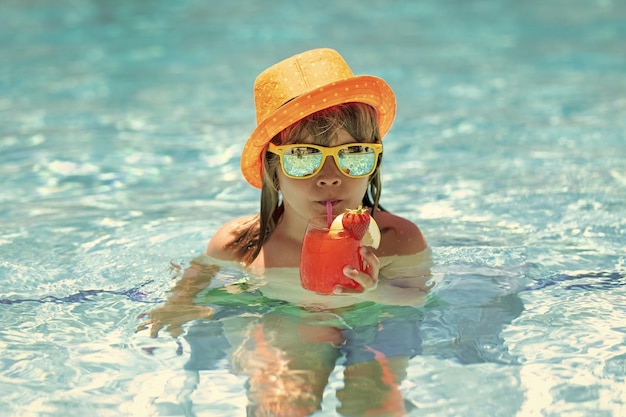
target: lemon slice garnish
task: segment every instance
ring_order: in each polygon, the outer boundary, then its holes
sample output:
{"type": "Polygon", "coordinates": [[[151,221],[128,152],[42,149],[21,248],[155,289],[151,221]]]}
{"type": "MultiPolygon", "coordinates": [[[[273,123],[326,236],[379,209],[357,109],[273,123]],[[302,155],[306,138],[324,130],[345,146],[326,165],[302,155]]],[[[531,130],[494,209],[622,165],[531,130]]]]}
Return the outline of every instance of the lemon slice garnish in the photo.
{"type": "Polygon", "coordinates": [[[362,240],[362,245],[372,247],[376,249],[380,246],[381,235],[380,230],[375,220],[370,216],[370,223],[368,228],[362,240]]]}
{"type": "MultiPolygon", "coordinates": [[[[380,230],[375,220],[370,215],[370,222],[367,230],[364,236],[361,241],[363,246],[370,246],[374,248],[378,248],[380,244],[381,236],[380,230]]],[[[335,218],[331,224],[330,230],[338,230],[343,229],[342,219],[344,214],[342,213],[335,218]]]]}
{"type": "Polygon", "coordinates": [[[331,224],[330,229],[331,230],[339,230],[343,229],[342,219],[343,217],[343,213],[342,213],[335,218],[331,224]]]}

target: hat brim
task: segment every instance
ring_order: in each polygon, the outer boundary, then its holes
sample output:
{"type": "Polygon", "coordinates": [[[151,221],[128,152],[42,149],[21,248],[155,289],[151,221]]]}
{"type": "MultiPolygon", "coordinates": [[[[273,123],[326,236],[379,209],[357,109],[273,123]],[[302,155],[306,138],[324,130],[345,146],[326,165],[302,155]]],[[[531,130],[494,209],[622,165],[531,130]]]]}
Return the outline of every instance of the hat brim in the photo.
{"type": "Polygon", "coordinates": [[[355,102],[369,104],[377,110],[380,134],[382,138],[389,130],[395,117],[396,109],[395,95],[389,85],[380,78],[372,76],[356,76],[343,80],[337,81],[315,89],[291,100],[272,113],[255,128],[244,146],[240,163],[242,172],[246,181],[256,188],[262,188],[262,178],[263,154],[264,150],[273,137],[281,131],[302,119],[318,111],[340,104],[355,102]]]}

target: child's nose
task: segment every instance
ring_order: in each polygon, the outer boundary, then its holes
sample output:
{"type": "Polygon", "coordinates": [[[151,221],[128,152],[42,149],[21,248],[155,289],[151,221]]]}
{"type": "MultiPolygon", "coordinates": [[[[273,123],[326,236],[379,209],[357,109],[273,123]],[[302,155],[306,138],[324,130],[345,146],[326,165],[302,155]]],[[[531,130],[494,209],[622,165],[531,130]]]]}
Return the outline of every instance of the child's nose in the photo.
{"type": "Polygon", "coordinates": [[[341,183],[343,174],[338,169],[332,156],[328,156],[325,161],[321,169],[317,175],[317,185],[321,187],[332,186],[339,186],[341,183]]]}

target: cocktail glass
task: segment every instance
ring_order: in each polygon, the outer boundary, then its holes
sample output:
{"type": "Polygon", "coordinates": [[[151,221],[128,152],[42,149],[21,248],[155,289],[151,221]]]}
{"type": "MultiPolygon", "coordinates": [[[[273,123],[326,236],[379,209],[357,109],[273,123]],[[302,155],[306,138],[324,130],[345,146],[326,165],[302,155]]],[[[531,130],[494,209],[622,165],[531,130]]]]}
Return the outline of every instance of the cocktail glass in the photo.
{"type": "Polygon", "coordinates": [[[327,216],[311,218],[308,223],[302,247],[300,266],[300,277],[303,288],[322,294],[331,294],[335,286],[341,286],[356,289],[363,288],[357,282],[344,275],[343,270],[346,265],[362,269],[363,263],[359,250],[360,246],[360,241],[351,236],[349,232],[342,229],[329,229],[327,216]]]}

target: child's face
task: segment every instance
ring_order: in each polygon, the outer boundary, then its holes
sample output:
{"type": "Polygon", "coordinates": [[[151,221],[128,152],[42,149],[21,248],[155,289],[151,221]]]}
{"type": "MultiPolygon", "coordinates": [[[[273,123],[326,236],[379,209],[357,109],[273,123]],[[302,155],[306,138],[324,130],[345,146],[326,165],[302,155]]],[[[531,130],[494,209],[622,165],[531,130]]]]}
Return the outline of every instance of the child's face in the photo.
{"type": "MultiPolygon", "coordinates": [[[[278,180],[283,199],[285,214],[290,216],[294,215],[306,220],[312,217],[326,214],[326,201],[331,201],[333,205],[333,214],[339,214],[347,208],[357,208],[366,193],[369,177],[357,178],[350,178],[340,172],[331,156],[327,157],[321,169],[315,176],[301,179],[295,179],[286,177],[281,169],[277,169],[278,180]]],[[[328,146],[334,146],[357,142],[345,129],[339,129],[335,137],[328,146]]],[[[313,143],[312,139],[308,139],[302,142],[313,143]]]]}

